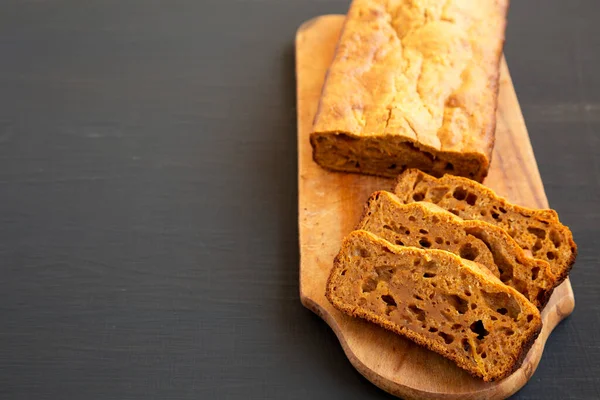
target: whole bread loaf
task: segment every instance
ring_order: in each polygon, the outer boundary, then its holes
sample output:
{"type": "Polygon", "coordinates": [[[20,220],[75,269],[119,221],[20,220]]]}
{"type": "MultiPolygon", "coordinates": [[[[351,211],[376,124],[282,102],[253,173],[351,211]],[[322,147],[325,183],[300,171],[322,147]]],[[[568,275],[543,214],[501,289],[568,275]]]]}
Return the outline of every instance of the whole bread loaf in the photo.
{"type": "Polygon", "coordinates": [[[336,308],[349,315],[366,319],[407,338],[454,361],[458,366],[486,381],[497,380],[507,376],[518,367],[541,330],[542,322],[538,309],[516,290],[503,284],[486,269],[446,251],[396,246],[366,231],[354,231],[344,240],[327,283],[326,296],[336,308]]]}
{"type": "Polygon", "coordinates": [[[577,250],[571,231],[559,221],[557,213],[553,210],[539,210],[518,206],[497,195],[490,189],[469,179],[448,175],[438,179],[416,169],[404,171],[398,178],[393,191],[404,204],[419,201],[431,202],[466,220],[480,220],[499,226],[508,232],[523,249],[530,252],[537,259],[547,261],[559,284],[567,277],[575,261],[577,250]]]}
{"type": "Polygon", "coordinates": [[[485,222],[476,220],[466,221],[431,203],[420,202],[403,205],[396,196],[389,192],[381,191],[373,193],[368,201],[361,220],[356,228],[371,232],[378,236],[397,245],[446,250],[458,255],[463,258],[482,264],[504,283],[514,288],[540,309],[547,303],[556,284],[556,280],[553,275],[547,262],[526,257],[525,253],[503,229],[485,222]]]}
{"type": "Polygon", "coordinates": [[[383,0],[353,0],[337,48],[334,59],[328,71],[310,139],[313,147],[314,160],[323,167],[334,170],[394,177],[406,167],[416,167],[438,176],[450,173],[481,181],[487,175],[495,136],[495,113],[497,105],[499,66],[503,45],[508,0],[449,0],[445,1],[383,0]]]}

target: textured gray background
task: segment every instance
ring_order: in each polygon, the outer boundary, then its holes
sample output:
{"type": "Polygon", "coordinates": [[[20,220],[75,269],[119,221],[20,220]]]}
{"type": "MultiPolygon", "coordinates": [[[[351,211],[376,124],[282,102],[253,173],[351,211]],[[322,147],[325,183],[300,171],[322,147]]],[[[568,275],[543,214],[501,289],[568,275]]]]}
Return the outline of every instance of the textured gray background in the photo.
{"type": "MultiPolygon", "coordinates": [[[[297,201],[293,40],[297,25],[318,14],[346,12],[348,1],[322,0],[188,0],[4,1],[0,14],[0,399],[333,399],[391,398],[358,375],[348,362],[329,327],[301,306],[298,298],[297,201]]],[[[518,399],[590,399],[600,397],[600,284],[599,252],[600,222],[600,3],[596,0],[514,0],[510,13],[506,52],[551,205],[573,230],[581,251],[572,275],[577,302],[576,311],[552,334],[538,370],[518,399]]]]}

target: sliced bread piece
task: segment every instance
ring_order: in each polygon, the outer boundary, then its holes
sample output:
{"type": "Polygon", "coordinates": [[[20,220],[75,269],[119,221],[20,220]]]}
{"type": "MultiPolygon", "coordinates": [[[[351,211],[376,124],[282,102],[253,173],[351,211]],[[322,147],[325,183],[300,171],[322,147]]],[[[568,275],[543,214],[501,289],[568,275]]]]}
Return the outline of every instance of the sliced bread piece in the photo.
{"type": "Polygon", "coordinates": [[[333,306],[349,315],[366,319],[413,341],[448,358],[473,375],[488,381],[498,380],[507,376],[519,366],[541,330],[542,322],[539,310],[517,291],[503,284],[486,269],[446,251],[396,246],[366,231],[354,231],[344,240],[327,283],[326,296],[333,306]]]}
{"type": "Polygon", "coordinates": [[[523,249],[530,251],[534,258],[547,261],[558,282],[562,282],[567,276],[575,261],[577,250],[571,231],[559,221],[557,213],[549,209],[532,209],[512,204],[483,185],[468,179],[449,175],[437,179],[417,169],[409,169],[398,177],[393,191],[403,203],[422,201],[431,202],[466,220],[482,220],[505,229],[523,249]]]}
{"type": "Polygon", "coordinates": [[[547,262],[529,258],[517,244],[503,229],[485,222],[474,220],[466,221],[431,203],[419,202],[405,205],[392,193],[382,191],[373,193],[367,203],[363,216],[357,228],[369,231],[395,244],[399,245],[446,250],[458,255],[463,258],[482,264],[504,283],[516,289],[540,309],[547,303],[556,284],[556,280],[547,262]]]}

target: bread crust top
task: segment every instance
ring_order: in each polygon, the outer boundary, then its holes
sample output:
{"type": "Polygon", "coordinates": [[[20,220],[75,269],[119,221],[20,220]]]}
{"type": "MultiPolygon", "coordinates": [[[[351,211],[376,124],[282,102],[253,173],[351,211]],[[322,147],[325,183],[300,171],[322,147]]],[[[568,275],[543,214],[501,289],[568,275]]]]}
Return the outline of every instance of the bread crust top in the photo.
{"type": "Polygon", "coordinates": [[[494,140],[499,64],[503,48],[508,0],[353,0],[333,61],[328,73],[313,128],[313,135],[343,133],[355,137],[400,136],[424,151],[434,153],[438,151],[476,154],[481,156],[482,163],[490,163],[494,140]]]}

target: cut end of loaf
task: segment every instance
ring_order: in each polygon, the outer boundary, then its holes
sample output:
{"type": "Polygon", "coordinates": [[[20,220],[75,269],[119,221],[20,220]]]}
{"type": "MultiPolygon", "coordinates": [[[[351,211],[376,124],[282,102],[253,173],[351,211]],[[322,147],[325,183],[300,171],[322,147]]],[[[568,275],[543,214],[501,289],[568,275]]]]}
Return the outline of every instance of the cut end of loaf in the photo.
{"type": "Polygon", "coordinates": [[[336,132],[329,133],[323,132],[316,132],[311,135],[311,142],[313,149],[313,158],[319,165],[330,170],[366,174],[394,178],[400,173],[408,168],[418,168],[436,176],[442,176],[447,173],[463,176],[478,181],[482,181],[488,173],[489,162],[486,156],[481,153],[441,152],[407,140],[400,136],[389,135],[385,137],[371,136],[365,137],[336,132]]]}
{"type": "Polygon", "coordinates": [[[507,376],[519,366],[541,329],[541,318],[538,310],[521,295],[482,271],[478,265],[444,251],[420,249],[396,246],[366,231],[355,231],[346,238],[334,264],[327,286],[327,298],[338,309],[350,315],[363,318],[406,337],[454,361],[458,366],[487,381],[497,380],[507,376]]]}

